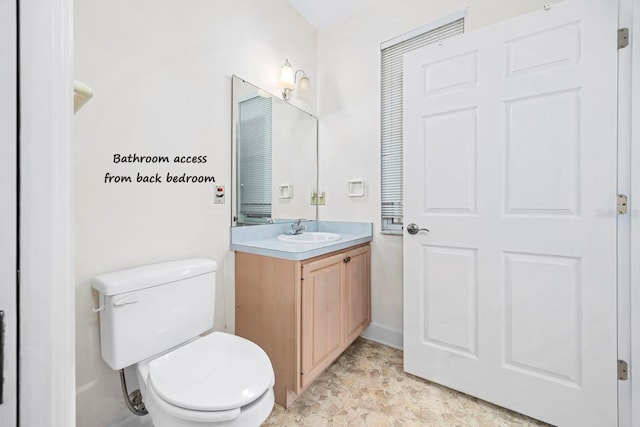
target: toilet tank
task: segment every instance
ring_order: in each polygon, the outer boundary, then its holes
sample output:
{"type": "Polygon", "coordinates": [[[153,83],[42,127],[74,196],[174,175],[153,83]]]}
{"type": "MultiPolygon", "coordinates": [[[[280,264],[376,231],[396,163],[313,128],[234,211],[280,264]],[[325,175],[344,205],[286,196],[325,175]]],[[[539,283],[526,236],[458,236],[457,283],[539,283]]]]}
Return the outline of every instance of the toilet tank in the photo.
{"type": "Polygon", "coordinates": [[[188,259],[117,271],[95,277],[92,282],[93,286],[99,293],[101,348],[102,357],[112,369],[118,370],[153,356],[187,341],[212,328],[214,319],[216,262],[205,259],[188,259]]]}

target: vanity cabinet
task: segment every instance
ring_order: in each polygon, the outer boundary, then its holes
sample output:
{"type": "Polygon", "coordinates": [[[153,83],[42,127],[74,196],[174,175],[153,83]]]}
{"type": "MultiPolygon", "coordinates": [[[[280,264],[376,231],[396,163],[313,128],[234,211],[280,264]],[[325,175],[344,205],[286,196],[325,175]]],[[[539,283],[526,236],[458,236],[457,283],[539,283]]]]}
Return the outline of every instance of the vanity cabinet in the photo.
{"type": "Polygon", "coordinates": [[[276,402],[285,407],[289,406],[301,392],[349,346],[370,323],[370,245],[365,244],[302,261],[294,261],[240,252],[236,252],[235,272],[236,278],[236,334],[257,343],[267,352],[273,365],[276,378],[274,390],[276,402]]]}

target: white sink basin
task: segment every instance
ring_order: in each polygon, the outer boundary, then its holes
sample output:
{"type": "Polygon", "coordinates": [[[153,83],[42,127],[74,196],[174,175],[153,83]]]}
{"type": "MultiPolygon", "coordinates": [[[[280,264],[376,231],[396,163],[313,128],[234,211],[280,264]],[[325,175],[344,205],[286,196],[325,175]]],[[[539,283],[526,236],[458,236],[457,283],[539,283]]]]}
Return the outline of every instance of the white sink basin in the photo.
{"type": "Polygon", "coordinates": [[[324,232],[305,232],[295,235],[290,235],[284,234],[277,236],[278,240],[289,243],[304,244],[312,244],[327,243],[337,241],[342,237],[339,235],[334,233],[324,232]]]}

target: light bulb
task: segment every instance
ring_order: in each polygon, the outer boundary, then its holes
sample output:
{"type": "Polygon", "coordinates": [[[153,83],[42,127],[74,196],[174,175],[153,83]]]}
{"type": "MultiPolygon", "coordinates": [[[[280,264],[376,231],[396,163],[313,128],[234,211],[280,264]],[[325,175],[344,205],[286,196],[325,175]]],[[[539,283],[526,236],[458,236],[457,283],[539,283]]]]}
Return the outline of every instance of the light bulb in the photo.
{"type": "Polygon", "coordinates": [[[298,90],[299,89],[300,92],[305,92],[310,90],[310,79],[305,75],[300,78],[298,90]]]}
{"type": "Polygon", "coordinates": [[[294,77],[294,73],[293,69],[291,65],[287,59],[281,69],[280,79],[280,83],[284,88],[293,89],[295,88],[294,77]]]}

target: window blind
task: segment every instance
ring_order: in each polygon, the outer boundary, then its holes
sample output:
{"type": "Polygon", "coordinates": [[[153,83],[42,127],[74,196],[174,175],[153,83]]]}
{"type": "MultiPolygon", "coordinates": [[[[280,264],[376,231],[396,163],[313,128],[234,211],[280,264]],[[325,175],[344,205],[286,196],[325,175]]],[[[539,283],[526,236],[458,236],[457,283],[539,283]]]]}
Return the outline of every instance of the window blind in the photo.
{"type": "Polygon", "coordinates": [[[382,232],[401,233],[403,214],[403,71],[403,55],[408,52],[422,47],[429,44],[464,32],[464,17],[427,31],[390,46],[381,48],[381,200],[382,232]]]}
{"type": "Polygon", "coordinates": [[[239,116],[238,131],[238,181],[239,185],[238,198],[238,224],[246,224],[265,223],[267,218],[271,218],[272,176],[272,99],[257,96],[239,103],[238,112],[239,116]]]}

